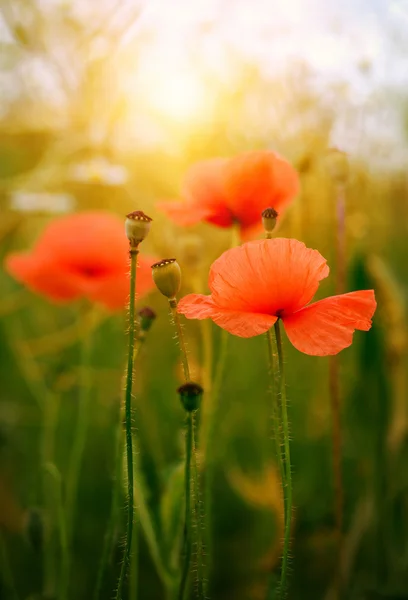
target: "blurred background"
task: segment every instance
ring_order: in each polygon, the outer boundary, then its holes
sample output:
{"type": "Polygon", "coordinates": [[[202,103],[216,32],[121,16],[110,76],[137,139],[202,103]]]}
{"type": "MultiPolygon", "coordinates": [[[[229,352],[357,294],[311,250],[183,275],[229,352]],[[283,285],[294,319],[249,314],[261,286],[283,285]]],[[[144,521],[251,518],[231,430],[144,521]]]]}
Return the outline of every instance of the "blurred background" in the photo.
{"type": "MultiPolygon", "coordinates": [[[[183,293],[190,292],[196,275],[205,283],[210,263],[229,245],[229,233],[206,224],[182,230],[155,209],[155,201],[179,197],[183,173],[194,161],[261,148],[275,149],[293,163],[300,175],[302,191],[283,219],[278,235],[296,237],[326,256],[333,276],[321,285],[321,295],[334,293],[335,261],[335,189],[324,162],[329,148],[336,147],[347,154],[350,171],[346,192],[347,289],[375,287],[379,308],[371,332],[356,335],[356,343],[340,355],[345,499],[344,555],[340,569],[347,599],[408,598],[407,286],[408,282],[408,3],[404,0],[325,1],[275,0],[145,0],[0,0],[0,252],[2,260],[10,251],[30,248],[46,223],[57,216],[86,209],[106,209],[121,216],[140,208],[155,219],[145,250],[158,258],[176,255],[184,271],[183,293]]],[[[52,449],[53,461],[64,479],[77,411],[79,354],[83,312],[82,305],[55,306],[20,286],[0,267],[0,598],[59,598],[57,583],[46,592],[43,575],[45,527],[56,518],[55,500],[44,485],[44,418],[41,407],[45,397],[58,414],[57,434],[52,449]]],[[[221,397],[220,435],[217,444],[217,518],[214,578],[211,598],[267,599],[269,574],[278,568],[280,534],[278,481],[269,455],[265,424],[269,416],[268,378],[264,339],[231,339],[221,397]]],[[[290,598],[331,598],[336,569],[331,462],[331,425],[327,360],[303,356],[286,344],[287,376],[292,426],[295,519],[290,598]]],[[[125,353],[126,314],[100,314],[93,331],[92,370],[93,413],[81,478],[70,599],[92,597],[110,506],[115,469],[115,446],[125,353]]],[[[141,464],[155,531],[160,539],[169,534],[177,509],[184,415],[175,391],[182,377],[165,299],[153,292],[142,301],[159,314],[143,350],[135,386],[141,464]]],[[[141,533],[139,595],[142,600],[166,597],[148,547],[141,533]]],[[[202,381],[199,327],[194,321],[185,324],[195,379],[202,381]]],[[[101,597],[111,599],[116,582],[123,530],[118,524],[116,554],[110,557],[101,597]]],[[[216,364],[220,331],[213,325],[216,364]]],[[[55,549],[56,572],[61,557],[55,549]]]]}

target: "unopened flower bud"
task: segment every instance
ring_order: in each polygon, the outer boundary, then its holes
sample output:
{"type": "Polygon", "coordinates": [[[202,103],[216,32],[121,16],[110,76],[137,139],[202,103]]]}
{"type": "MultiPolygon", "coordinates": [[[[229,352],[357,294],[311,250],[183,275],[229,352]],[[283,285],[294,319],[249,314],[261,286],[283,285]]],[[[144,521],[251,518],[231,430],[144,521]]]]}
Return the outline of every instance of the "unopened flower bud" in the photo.
{"type": "Polygon", "coordinates": [[[270,207],[262,211],[262,221],[264,229],[266,234],[272,233],[276,225],[278,213],[274,208],[270,207]]]}
{"type": "Polygon", "coordinates": [[[335,148],[331,148],[328,152],[326,158],[326,166],[329,174],[333,181],[338,184],[346,184],[349,176],[349,165],[348,158],[346,153],[335,148]]]}
{"type": "Polygon", "coordinates": [[[138,313],[140,321],[140,330],[144,332],[148,332],[151,327],[156,317],[156,313],[149,307],[144,307],[138,313]]]}
{"type": "Polygon", "coordinates": [[[203,392],[203,388],[199,384],[192,382],[188,382],[178,388],[178,392],[180,396],[181,403],[187,412],[191,412],[197,410],[199,407],[201,399],[203,392]]]}
{"type": "Polygon", "coordinates": [[[149,232],[151,224],[152,219],[146,215],[143,211],[135,211],[126,215],[125,227],[125,231],[130,243],[131,247],[135,248],[145,239],[149,232]]]}
{"type": "Polygon", "coordinates": [[[181,269],[175,258],[168,259],[164,259],[152,265],[152,275],[155,283],[160,292],[170,300],[174,300],[180,288],[181,282],[181,269]]]}

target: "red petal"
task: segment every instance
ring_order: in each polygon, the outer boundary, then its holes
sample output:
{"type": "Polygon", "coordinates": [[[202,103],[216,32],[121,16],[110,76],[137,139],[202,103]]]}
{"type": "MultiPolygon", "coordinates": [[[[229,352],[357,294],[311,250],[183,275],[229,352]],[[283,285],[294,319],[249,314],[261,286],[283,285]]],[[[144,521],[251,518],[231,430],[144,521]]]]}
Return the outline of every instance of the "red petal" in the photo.
{"type": "Polygon", "coordinates": [[[211,212],[209,208],[204,206],[184,201],[170,201],[168,202],[159,202],[155,205],[161,210],[173,221],[178,225],[183,226],[188,226],[193,225],[205,220],[210,216],[211,212]]]}
{"type": "Polygon", "coordinates": [[[180,300],[178,304],[178,312],[185,315],[189,320],[195,318],[200,319],[211,318],[216,324],[230,333],[237,336],[247,338],[259,335],[266,332],[276,322],[277,318],[270,315],[223,309],[215,305],[210,296],[191,294],[180,300]]]}
{"type": "Polygon", "coordinates": [[[371,326],[371,319],[377,307],[373,290],[364,290],[327,298],[310,305],[289,316],[282,318],[290,342],[300,351],[310,355],[323,356],[336,354],[345,348],[351,345],[354,331],[359,330],[368,331],[371,326]]]}
{"type": "Polygon", "coordinates": [[[77,287],[76,281],[59,268],[58,264],[38,258],[34,255],[19,253],[9,255],[6,259],[5,266],[8,272],[18,281],[26,285],[26,287],[32,291],[43,295],[56,302],[65,302],[76,299],[81,295],[81,291],[77,287]]]}
{"type": "Polygon", "coordinates": [[[240,155],[229,160],[225,168],[224,179],[224,192],[226,199],[226,203],[235,217],[245,229],[261,223],[261,212],[268,207],[274,207],[280,215],[299,191],[299,181],[297,173],[293,167],[283,158],[271,151],[252,151],[240,155]]]}
{"type": "MultiPolygon", "coordinates": [[[[129,301],[129,268],[125,271],[119,271],[115,274],[105,277],[100,277],[93,279],[89,279],[85,295],[91,300],[100,303],[110,310],[121,310],[125,308],[129,301]]],[[[140,255],[138,261],[138,267],[136,275],[136,296],[137,300],[141,299],[155,287],[151,274],[151,265],[158,260],[154,257],[148,257],[140,255]]]]}
{"type": "Polygon", "coordinates": [[[293,239],[276,238],[272,240],[260,240],[247,243],[223,253],[213,264],[210,271],[209,282],[213,300],[217,306],[235,310],[275,315],[278,311],[291,314],[304,306],[311,300],[319,285],[319,281],[328,275],[329,271],[325,260],[318,251],[306,248],[303,243],[293,239]]]}

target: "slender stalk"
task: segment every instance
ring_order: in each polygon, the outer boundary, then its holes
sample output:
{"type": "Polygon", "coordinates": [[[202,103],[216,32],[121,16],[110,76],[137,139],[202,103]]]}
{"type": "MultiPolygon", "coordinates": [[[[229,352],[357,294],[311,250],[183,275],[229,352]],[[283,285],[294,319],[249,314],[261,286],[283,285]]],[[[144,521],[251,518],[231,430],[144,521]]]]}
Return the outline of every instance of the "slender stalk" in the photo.
{"type": "Polygon", "coordinates": [[[185,555],[180,584],[178,600],[184,600],[188,591],[187,585],[191,559],[192,547],[192,536],[191,491],[191,467],[193,448],[193,428],[194,426],[192,413],[187,413],[187,420],[186,442],[185,473],[185,555]]]}
{"type": "Polygon", "coordinates": [[[177,301],[174,299],[170,299],[169,304],[171,309],[172,315],[176,329],[177,338],[179,343],[181,359],[183,368],[184,376],[186,382],[190,381],[190,371],[188,362],[187,351],[183,333],[179,315],[177,311],[177,301]]]}
{"type": "Polygon", "coordinates": [[[62,578],[63,584],[61,587],[61,597],[65,598],[68,592],[69,580],[73,556],[73,532],[75,524],[78,492],[78,488],[89,426],[89,422],[91,414],[91,393],[91,338],[88,334],[83,340],[80,347],[80,381],[78,411],[76,430],[74,435],[72,451],[68,468],[65,506],[66,524],[69,553],[69,559],[66,565],[67,571],[62,578]]]}
{"type": "MultiPolygon", "coordinates": [[[[51,596],[55,594],[56,554],[54,545],[54,520],[55,504],[53,500],[53,495],[49,480],[49,476],[44,470],[42,479],[43,481],[43,502],[48,519],[44,552],[43,594],[51,596]]],[[[41,453],[42,465],[53,464],[54,460],[54,452],[56,429],[60,403],[59,395],[48,391],[44,399],[43,412],[43,433],[41,443],[41,453]]]]}
{"type": "Polygon", "coordinates": [[[128,509],[127,529],[124,553],[116,595],[116,600],[122,600],[123,587],[129,565],[132,545],[134,509],[133,457],[132,434],[132,393],[135,339],[135,302],[136,280],[136,273],[138,249],[131,246],[130,253],[130,290],[129,313],[129,335],[128,358],[126,377],[125,403],[126,438],[127,472],[128,481],[127,488],[127,511],[128,509]]]}
{"type": "MultiPolygon", "coordinates": [[[[195,444],[194,426],[195,422],[194,417],[189,415],[187,433],[187,440],[191,448],[186,454],[186,461],[188,461],[188,470],[191,478],[191,462],[193,475],[192,480],[195,502],[193,508],[191,505],[191,482],[188,483],[190,496],[185,500],[188,505],[188,512],[186,511],[186,518],[189,522],[186,521],[186,552],[185,561],[182,573],[181,583],[181,587],[185,588],[191,561],[192,547],[196,548],[197,568],[196,582],[198,598],[204,599],[203,580],[203,566],[202,559],[203,551],[201,517],[199,502],[200,487],[199,480],[197,452],[195,444]]],[[[177,301],[171,298],[169,301],[180,347],[180,351],[184,374],[185,382],[188,383],[191,379],[186,347],[183,333],[179,316],[177,312],[177,301]]],[[[186,483],[186,495],[187,493],[187,481],[186,483]]]]}
{"type": "Polygon", "coordinates": [[[286,486],[285,457],[283,451],[283,446],[282,433],[280,425],[279,413],[281,408],[276,388],[275,373],[275,367],[272,330],[268,330],[266,334],[267,339],[268,353],[269,368],[272,403],[272,414],[273,436],[275,443],[275,450],[280,472],[283,493],[284,507],[284,514],[286,520],[286,486]]]}
{"type": "Polygon", "coordinates": [[[279,389],[281,400],[281,411],[283,431],[285,466],[286,492],[285,529],[284,534],[284,545],[281,571],[280,592],[280,597],[283,599],[287,597],[287,576],[291,530],[292,508],[292,481],[289,434],[289,426],[287,408],[286,388],[285,380],[282,343],[279,318],[274,325],[278,355],[279,373],[279,389]]]}
{"type": "Polygon", "coordinates": [[[204,589],[204,566],[202,561],[203,551],[204,550],[203,545],[201,525],[203,517],[201,509],[200,487],[199,480],[199,466],[196,445],[196,412],[192,413],[193,417],[192,448],[193,475],[194,487],[194,491],[193,524],[196,526],[193,528],[192,543],[196,548],[197,562],[197,569],[196,590],[198,598],[205,598],[204,589]]]}
{"type": "Polygon", "coordinates": [[[52,494],[56,508],[59,533],[59,538],[61,553],[61,571],[59,600],[66,600],[68,597],[68,589],[69,581],[68,581],[70,565],[70,552],[66,513],[64,507],[62,495],[62,484],[61,475],[55,464],[51,463],[45,464],[45,468],[48,474],[52,479],[54,489],[52,494]]]}

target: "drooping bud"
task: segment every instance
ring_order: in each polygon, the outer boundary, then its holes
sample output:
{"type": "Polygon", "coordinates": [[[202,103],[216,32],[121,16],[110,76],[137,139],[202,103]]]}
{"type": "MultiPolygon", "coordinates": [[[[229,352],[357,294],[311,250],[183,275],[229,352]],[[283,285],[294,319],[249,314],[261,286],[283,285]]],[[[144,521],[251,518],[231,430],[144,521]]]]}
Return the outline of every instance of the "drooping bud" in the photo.
{"type": "Polygon", "coordinates": [[[151,327],[153,323],[156,318],[156,314],[151,308],[146,306],[147,307],[142,308],[138,313],[140,321],[140,330],[144,332],[148,332],[151,327]]]}
{"type": "Polygon", "coordinates": [[[192,412],[198,409],[200,404],[201,399],[203,392],[203,388],[199,384],[192,382],[188,382],[178,388],[177,392],[179,393],[181,402],[184,408],[188,412],[192,412]]]}
{"type": "Polygon", "coordinates": [[[327,153],[326,158],[326,166],[329,174],[333,181],[337,184],[341,184],[343,185],[347,183],[349,176],[349,163],[348,158],[346,153],[336,148],[330,148],[327,153]]]}
{"type": "Polygon", "coordinates": [[[146,215],[143,211],[135,211],[126,215],[125,227],[125,231],[130,243],[131,248],[137,248],[140,243],[145,239],[149,232],[151,225],[152,219],[146,215]]]}
{"type": "Polygon", "coordinates": [[[278,213],[273,207],[269,207],[262,212],[262,221],[265,232],[267,235],[272,233],[276,225],[278,213]]]}
{"type": "Polygon", "coordinates": [[[181,269],[175,258],[168,259],[164,259],[152,265],[152,275],[155,283],[160,292],[170,300],[174,300],[180,288],[181,282],[181,269]]]}

